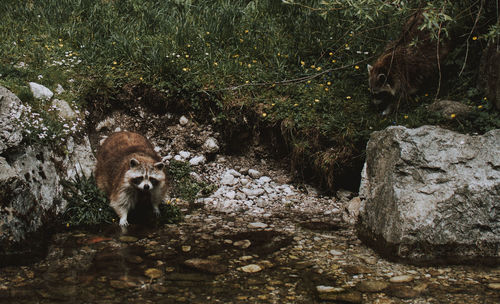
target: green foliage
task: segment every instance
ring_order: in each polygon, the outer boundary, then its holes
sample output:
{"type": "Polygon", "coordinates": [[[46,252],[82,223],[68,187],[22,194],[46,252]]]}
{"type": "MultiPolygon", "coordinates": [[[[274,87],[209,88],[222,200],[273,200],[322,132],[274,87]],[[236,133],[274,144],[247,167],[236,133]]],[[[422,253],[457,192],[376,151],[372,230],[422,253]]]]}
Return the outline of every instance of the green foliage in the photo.
{"type": "Polygon", "coordinates": [[[92,174],[89,178],[82,174],[77,174],[73,180],[63,181],[64,191],[64,197],[68,203],[67,207],[64,213],[63,221],[68,227],[79,226],[92,226],[104,224],[109,224],[115,222],[117,217],[114,211],[109,205],[109,203],[105,195],[96,185],[95,179],[92,174]]]}
{"type": "MultiPolygon", "coordinates": [[[[0,2],[0,83],[21,94],[24,102],[35,104],[26,88],[27,81],[39,81],[53,89],[58,82],[80,101],[87,99],[85,95],[100,96],[98,101],[115,98],[114,90],[128,83],[147,84],[165,93],[167,98],[180,101],[198,117],[224,125],[240,117],[237,112],[252,109],[260,125],[271,126],[280,125],[292,151],[295,147],[307,155],[301,154],[305,166],[311,167],[320,153],[334,147],[347,147],[351,154],[340,152],[336,165],[362,160],[363,150],[370,133],[394,124],[417,126],[425,124],[440,124],[460,131],[483,132],[498,126],[497,115],[484,106],[475,117],[453,123],[436,118],[425,110],[424,104],[432,102],[436,88],[430,89],[413,102],[402,104],[397,112],[387,117],[380,116],[381,110],[372,105],[367,83],[366,63],[372,63],[389,42],[397,38],[406,19],[420,7],[426,10],[424,27],[436,36],[458,37],[456,48],[443,64],[441,97],[460,101],[478,108],[483,92],[471,92],[477,78],[480,54],[487,41],[498,36],[498,23],[494,1],[443,0],[431,1],[325,0],[216,0],[108,0],[90,1],[68,0],[24,1],[5,0],[0,2]],[[25,68],[13,68],[21,62],[25,63],[25,68]]],[[[176,193],[192,201],[203,187],[185,176],[177,178],[176,193]]],[[[57,135],[61,128],[55,123],[52,128],[57,135]]],[[[38,108],[40,112],[48,110],[43,106],[38,108]]],[[[105,102],[95,106],[106,107],[105,102]]]]}
{"type": "Polygon", "coordinates": [[[190,203],[193,203],[197,197],[210,195],[215,189],[214,185],[206,184],[206,183],[197,181],[190,176],[191,168],[189,163],[180,161],[172,160],[167,168],[167,172],[169,177],[169,180],[172,184],[172,194],[190,203]]]}

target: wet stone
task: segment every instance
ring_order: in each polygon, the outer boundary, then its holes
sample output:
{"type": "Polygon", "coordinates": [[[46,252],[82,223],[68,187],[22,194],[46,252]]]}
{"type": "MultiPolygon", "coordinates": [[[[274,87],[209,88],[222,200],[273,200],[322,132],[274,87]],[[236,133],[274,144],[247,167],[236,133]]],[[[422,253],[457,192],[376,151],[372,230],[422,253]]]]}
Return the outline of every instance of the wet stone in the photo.
{"type": "Polygon", "coordinates": [[[254,222],[249,224],[248,223],[248,228],[253,229],[263,229],[268,227],[268,225],[264,223],[260,222],[254,222]]]}
{"type": "Polygon", "coordinates": [[[491,283],[487,285],[488,288],[494,290],[500,290],[500,283],[491,283]]]}
{"type": "Polygon", "coordinates": [[[151,279],[153,279],[160,278],[163,274],[161,270],[153,268],[148,268],[144,273],[145,275],[151,279]]]}
{"type": "Polygon", "coordinates": [[[388,288],[386,292],[392,296],[405,299],[414,298],[420,295],[421,292],[412,288],[408,286],[400,285],[393,285],[388,288]]]}
{"type": "Polygon", "coordinates": [[[326,286],[317,286],[316,289],[318,293],[319,300],[332,301],[336,301],[344,303],[362,303],[363,300],[361,292],[350,290],[346,290],[343,288],[334,287],[326,286]]]}
{"type": "Polygon", "coordinates": [[[227,267],[225,265],[219,264],[216,260],[212,260],[196,258],[194,259],[190,259],[185,261],[184,264],[189,267],[202,271],[214,274],[221,274],[226,272],[227,271],[227,267]]]}
{"type": "Polygon", "coordinates": [[[127,282],[119,280],[112,280],[108,283],[110,283],[110,286],[116,289],[127,289],[129,287],[127,283],[127,282]]]}
{"type": "Polygon", "coordinates": [[[237,241],[233,243],[234,246],[244,249],[246,249],[251,246],[251,241],[247,240],[240,240],[242,241],[237,241]]]}
{"type": "Polygon", "coordinates": [[[119,240],[123,242],[130,243],[132,243],[137,242],[138,238],[137,237],[129,236],[120,236],[119,240]]]}
{"type": "Polygon", "coordinates": [[[240,268],[241,270],[242,271],[248,273],[253,273],[260,272],[262,269],[262,267],[256,264],[250,264],[245,266],[244,266],[240,268]]]}
{"type": "Polygon", "coordinates": [[[127,262],[134,264],[140,264],[144,261],[142,257],[134,255],[130,256],[129,256],[126,258],[127,262]]]}
{"type": "Polygon", "coordinates": [[[389,283],[385,282],[386,281],[374,280],[366,280],[368,281],[363,281],[358,284],[356,288],[360,291],[364,293],[371,292],[369,293],[374,293],[379,292],[389,287],[389,283]]]}
{"type": "Polygon", "coordinates": [[[364,266],[360,265],[349,265],[342,268],[347,273],[352,275],[369,273],[372,271],[370,269],[364,266]]]}
{"type": "Polygon", "coordinates": [[[410,275],[403,275],[399,276],[395,276],[391,278],[390,277],[390,282],[393,283],[405,283],[413,281],[414,277],[410,275]]]}

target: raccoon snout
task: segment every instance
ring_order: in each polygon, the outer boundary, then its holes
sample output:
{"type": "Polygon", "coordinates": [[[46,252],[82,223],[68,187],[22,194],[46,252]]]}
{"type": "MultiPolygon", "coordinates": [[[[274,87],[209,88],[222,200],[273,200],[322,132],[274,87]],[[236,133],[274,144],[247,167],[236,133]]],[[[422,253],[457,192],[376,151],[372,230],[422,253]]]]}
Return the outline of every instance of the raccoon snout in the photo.
{"type": "Polygon", "coordinates": [[[147,184],[146,183],[143,187],[144,190],[149,190],[150,188],[151,187],[147,184]]]}

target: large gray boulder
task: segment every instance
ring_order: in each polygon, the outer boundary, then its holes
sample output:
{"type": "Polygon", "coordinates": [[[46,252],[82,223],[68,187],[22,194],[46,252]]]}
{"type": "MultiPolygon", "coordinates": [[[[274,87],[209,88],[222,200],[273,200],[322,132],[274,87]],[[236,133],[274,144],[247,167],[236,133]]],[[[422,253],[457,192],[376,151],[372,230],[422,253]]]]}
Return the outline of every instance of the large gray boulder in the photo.
{"type": "Polygon", "coordinates": [[[65,149],[52,149],[51,147],[57,145],[29,145],[23,142],[23,123],[19,123],[23,119],[22,112],[24,107],[19,99],[8,90],[0,86],[0,231],[0,260],[4,254],[17,254],[16,251],[35,246],[36,241],[41,239],[33,237],[34,233],[39,233],[46,223],[55,223],[58,215],[64,210],[66,203],[63,198],[63,188],[60,181],[73,178],[78,174],[90,175],[95,162],[88,138],[84,137],[77,140],[71,137],[67,137],[65,149]]]}
{"type": "Polygon", "coordinates": [[[433,126],[426,126],[415,129],[409,129],[399,126],[373,133],[367,145],[366,160],[360,191],[362,202],[357,228],[359,236],[366,242],[388,257],[415,263],[427,263],[500,262],[500,130],[493,130],[481,136],[473,136],[461,134],[433,126]]]}
{"type": "Polygon", "coordinates": [[[22,136],[21,131],[18,125],[18,121],[22,114],[22,109],[23,107],[18,97],[4,87],[0,86],[0,155],[5,150],[18,145],[22,140],[22,136]]]}

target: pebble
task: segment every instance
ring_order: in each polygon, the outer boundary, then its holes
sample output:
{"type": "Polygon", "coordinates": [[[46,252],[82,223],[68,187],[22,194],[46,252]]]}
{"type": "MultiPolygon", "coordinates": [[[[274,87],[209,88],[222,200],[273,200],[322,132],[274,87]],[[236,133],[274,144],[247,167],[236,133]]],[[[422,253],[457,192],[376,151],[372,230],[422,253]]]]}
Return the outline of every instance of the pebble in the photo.
{"type": "Polygon", "coordinates": [[[263,229],[268,227],[268,225],[264,223],[260,222],[253,222],[248,224],[248,228],[255,229],[263,229]]]}
{"type": "Polygon", "coordinates": [[[226,192],[226,193],[223,195],[229,199],[231,199],[231,200],[235,198],[236,194],[236,192],[231,190],[231,191],[226,192]]]}
{"type": "Polygon", "coordinates": [[[234,242],[233,245],[240,248],[245,249],[246,249],[251,246],[251,241],[249,240],[239,240],[241,241],[234,242]]]}
{"type": "Polygon", "coordinates": [[[53,97],[54,93],[51,90],[44,86],[34,82],[29,82],[29,85],[34,97],[37,99],[40,99],[49,100],[53,97]]]}
{"type": "Polygon", "coordinates": [[[231,185],[229,186],[236,184],[238,181],[238,179],[233,176],[233,175],[228,172],[226,172],[223,176],[221,180],[221,184],[226,185],[231,185]]]}
{"type": "Polygon", "coordinates": [[[119,239],[120,241],[128,243],[133,243],[137,241],[138,239],[137,237],[129,236],[120,236],[119,239]]]}
{"type": "Polygon", "coordinates": [[[271,181],[271,178],[267,176],[263,176],[259,178],[258,178],[256,182],[259,184],[263,184],[268,183],[271,181]]]}
{"type": "Polygon", "coordinates": [[[219,146],[217,141],[215,138],[211,137],[208,137],[202,146],[202,149],[209,153],[214,153],[218,151],[219,150],[219,146]]]}
{"type": "Polygon", "coordinates": [[[180,151],[179,154],[183,159],[186,159],[190,157],[191,155],[191,153],[187,151],[180,151]]]}
{"type": "Polygon", "coordinates": [[[249,169],[248,171],[248,175],[253,178],[256,179],[260,178],[262,175],[263,174],[258,171],[254,169],[249,169]]]}
{"type": "Polygon", "coordinates": [[[330,250],[330,254],[336,256],[340,256],[344,255],[344,253],[340,251],[336,250],[330,250]]]}
{"type": "Polygon", "coordinates": [[[108,283],[110,283],[110,286],[116,289],[127,289],[129,287],[127,283],[127,282],[119,280],[112,280],[108,283]]]}
{"type": "Polygon", "coordinates": [[[185,245],[186,246],[182,246],[181,248],[183,252],[187,252],[191,251],[191,246],[185,245]]]}
{"type": "Polygon", "coordinates": [[[255,189],[250,189],[244,188],[240,190],[246,195],[250,197],[256,197],[261,195],[265,193],[264,189],[259,188],[255,189]]]}
{"type": "Polygon", "coordinates": [[[366,280],[368,281],[364,281],[360,282],[357,286],[357,289],[362,292],[370,292],[372,293],[379,292],[385,289],[389,286],[389,283],[379,280],[366,280]]]}
{"type": "Polygon", "coordinates": [[[399,276],[395,276],[391,278],[390,277],[390,282],[395,283],[405,283],[410,282],[414,280],[414,277],[410,275],[401,275],[399,276]]]}
{"type": "Polygon", "coordinates": [[[185,116],[181,116],[179,120],[179,124],[182,126],[183,126],[187,125],[189,121],[185,116]]]}
{"type": "Polygon", "coordinates": [[[144,273],[145,275],[151,279],[153,279],[160,278],[163,274],[161,270],[154,268],[148,268],[144,273]]]}
{"type": "Polygon", "coordinates": [[[206,161],[206,160],[205,156],[202,155],[194,157],[189,160],[190,165],[195,166],[197,166],[205,163],[206,161]]]}
{"type": "Polygon", "coordinates": [[[262,269],[262,267],[256,264],[250,264],[245,266],[244,266],[240,268],[241,270],[242,271],[248,273],[253,273],[260,272],[262,269]]]}
{"type": "Polygon", "coordinates": [[[489,289],[496,290],[500,290],[500,283],[489,283],[487,286],[489,289]]]}
{"type": "Polygon", "coordinates": [[[190,259],[185,261],[184,264],[189,267],[206,272],[214,274],[221,274],[226,272],[227,271],[227,267],[221,264],[214,260],[195,258],[194,259],[190,259]]]}

